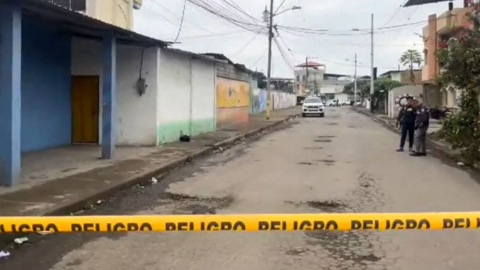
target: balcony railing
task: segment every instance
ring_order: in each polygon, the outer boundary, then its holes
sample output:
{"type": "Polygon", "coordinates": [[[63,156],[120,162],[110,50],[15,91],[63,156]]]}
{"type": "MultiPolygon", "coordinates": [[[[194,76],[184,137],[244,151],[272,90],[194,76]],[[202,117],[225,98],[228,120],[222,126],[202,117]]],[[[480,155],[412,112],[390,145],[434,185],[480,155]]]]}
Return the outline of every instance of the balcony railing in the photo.
{"type": "Polygon", "coordinates": [[[88,0],[46,0],[46,1],[55,5],[57,5],[73,11],[82,12],[86,12],[86,1],[88,0]]]}

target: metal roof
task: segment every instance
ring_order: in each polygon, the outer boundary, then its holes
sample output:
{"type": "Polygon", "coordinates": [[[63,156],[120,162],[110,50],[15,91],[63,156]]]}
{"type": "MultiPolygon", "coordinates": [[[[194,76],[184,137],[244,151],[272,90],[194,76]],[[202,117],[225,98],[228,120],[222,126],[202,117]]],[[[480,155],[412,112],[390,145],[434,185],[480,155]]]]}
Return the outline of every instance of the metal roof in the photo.
{"type": "Polygon", "coordinates": [[[406,7],[420,5],[433,3],[449,1],[453,1],[451,0],[408,0],[407,3],[404,4],[403,7],[406,7]]]}
{"type": "Polygon", "coordinates": [[[38,18],[48,23],[54,24],[58,28],[69,32],[75,35],[95,39],[101,39],[106,31],[113,31],[119,43],[136,45],[155,46],[165,47],[173,43],[163,41],[143,35],[96,19],[48,2],[44,0],[0,0],[0,4],[7,3],[21,6],[23,14],[28,17],[38,18]]]}

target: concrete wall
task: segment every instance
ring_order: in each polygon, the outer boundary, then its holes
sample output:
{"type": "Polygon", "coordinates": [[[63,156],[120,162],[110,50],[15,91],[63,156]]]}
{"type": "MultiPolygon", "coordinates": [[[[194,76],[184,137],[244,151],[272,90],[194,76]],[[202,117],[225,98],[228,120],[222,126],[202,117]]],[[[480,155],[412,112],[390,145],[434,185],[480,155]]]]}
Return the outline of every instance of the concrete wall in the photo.
{"type": "Polygon", "coordinates": [[[216,100],[215,83],[216,79],[215,70],[215,63],[201,60],[192,60],[192,120],[191,119],[192,127],[192,135],[215,131],[216,129],[216,100]]]}
{"type": "MultiPolygon", "coordinates": [[[[142,77],[145,78],[148,86],[145,94],[140,97],[134,87],[139,75],[142,48],[135,46],[117,45],[117,89],[116,144],[121,145],[156,145],[157,141],[156,132],[157,89],[158,57],[159,52],[157,48],[149,48],[145,50],[142,72],[142,77]]],[[[102,60],[101,43],[96,41],[78,38],[74,38],[72,42],[72,58],[71,75],[93,75],[100,76],[100,103],[99,126],[102,127],[102,99],[102,60]]],[[[102,140],[100,131],[99,132],[100,144],[102,140]]]]}
{"type": "Polygon", "coordinates": [[[23,18],[22,44],[21,121],[21,148],[23,152],[71,144],[71,114],[70,75],[70,47],[71,37],[49,25],[33,19],[23,18]]]}
{"type": "Polygon", "coordinates": [[[409,96],[413,96],[415,98],[420,98],[420,97],[423,93],[423,86],[419,85],[415,86],[409,85],[407,86],[403,86],[395,88],[389,91],[388,99],[388,115],[393,118],[397,117],[400,109],[401,108],[401,104],[399,104],[399,101],[403,103],[407,101],[404,99],[400,100],[402,96],[403,97],[409,95],[409,96]]]}
{"type": "Polygon", "coordinates": [[[218,77],[217,76],[216,87],[217,102],[216,119],[217,127],[220,128],[235,124],[244,123],[248,121],[249,117],[249,98],[250,84],[245,81],[241,81],[218,77]]]}
{"type": "Polygon", "coordinates": [[[157,101],[157,142],[162,143],[179,140],[180,134],[194,135],[215,130],[215,66],[213,62],[191,59],[191,56],[162,49],[160,59],[159,83],[157,101]]]}
{"type": "MultiPolygon", "coordinates": [[[[271,91],[272,101],[272,110],[276,110],[288,108],[295,106],[297,101],[297,96],[294,94],[287,93],[279,91],[271,91]]],[[[266,103],[267,91],[262,89],[253,89],[251,97],[251,114],[257,114],[266,111],[266,103]]]]}

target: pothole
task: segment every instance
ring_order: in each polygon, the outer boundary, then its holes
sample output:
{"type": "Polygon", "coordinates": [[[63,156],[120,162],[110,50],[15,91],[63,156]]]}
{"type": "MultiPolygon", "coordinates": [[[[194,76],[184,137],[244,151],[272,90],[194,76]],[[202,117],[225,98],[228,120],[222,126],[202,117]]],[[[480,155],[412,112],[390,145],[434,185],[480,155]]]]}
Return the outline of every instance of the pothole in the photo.
{"type": "Polygon", "coordinates": [[[318,140],[314,140],[314,142],[327,143],[332,142],[332,140],[328,139],[316,139],[318,140]]]}
{"type": "Polygon", "coordinates": [[[313,165],[313,163],[309,162],[300,162],[297,164],[302,165],[313,165]]]}
{"type": "Polygon", "coordinates": [[[334,138],[337,136],[327,135],[320,135],[316,137],[320,138],[334,138]]]}
{"type": "Polygon", "coordinates": [[[326,123],[326,124],[331,126],[336,125],[338,125],[338,123],[332,122],[330,123],[326,123]]]}
{"type": "Polygon", "coordinates": [[[320,150],[324,148],[322,147],[306,147],[303,149],[308,150],[320,150]]]}
{"type": "Polygon", "coordinates": [[[317,162],[324,163],[327,165],[331,166],[332,165],[335,163],[335,160],[325,159],[321,160],[316,160],[317,162]]]}
{"type": "Polygon", "coordinates": [[[171,201],[176,203],[180,203],[181,207],[179,207],[179,210],[191,211],[193,215],[194,214],[215,214],[217,209],[225,208],[229,206],[233,202],[233,198],[228,196],[226,197],[202,197],[192,196],[184,194],[178,194],[166,192],[164,196],[161,196],[168,201],[171,201]]]}
{"type": "Polygon", "coordinates": [[[291,204],[297,206],[306,205],[311,208],[319,209],[323,212],[329,213],[333,213],[340,212],[347,207],[344,203],[339,202],[330,200],[326,200],[328,201],[311,201],[301,202],[289,201],[285,201],[285,203],[291,204]]]}

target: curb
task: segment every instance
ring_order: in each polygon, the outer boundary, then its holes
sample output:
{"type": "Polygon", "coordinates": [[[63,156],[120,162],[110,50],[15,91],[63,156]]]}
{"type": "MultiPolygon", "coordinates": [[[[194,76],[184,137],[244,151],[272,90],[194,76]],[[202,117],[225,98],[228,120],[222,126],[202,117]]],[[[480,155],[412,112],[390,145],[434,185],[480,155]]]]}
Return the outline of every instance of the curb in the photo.
{"type": "Polygon", "coordinates": [[[113,186],[104,189],[93,195],[80,199],[76,201],[58,205],[44,212],[39,214],[39,216],[51,216],[68,215],[71,213],[75,212],[84,207],[87,203],[96,201],[107,197],[114,193],[131,187],[140,184],[147,184],[151,178],[168,172],[172,170],[183,166],[195,159],[209,154],[218,148],[231,146],[242,139],[250,137],[270,128],[274,127],[300,115],[301,114],[293,114],[281,120],[276,121],[266,126],[252,130],[246,133],[235,136],[214,144],[214,145],[202,148],[191,154],[175,159],[160,167],[146,172],[142,174],[113,186]]]}
{"type": "MultiPolygon", "coordinates": [[[[427,136],[427,146],[431,151],[439,154],[456,162],[464,162],[460,155],[456,153],[452,153],[452,150],[447,146],[443,145],[438,142],[427,136]]],[[[352,107],[352,110],[356,112],[372,118],[374,121],[379,123],[391,131],[401,135],[401,131],[397,129],[394,124],[386,120],[376,116],[370,112],[358,108],[352,107]]]]}
{"type": "MultiPolygon", "coordinates": [[[[70,215],[70,214],[80,210],[87,204],[110,196],[116,192],[132,187],[139,184],[147,184],[151,178],[171,171],[187,164],[193,160],[209,154],[218,148],[232,146],[237,142],[253,136],[271,128],[279,125],[291,119],[298,117],[301,113],[290,115],[283,119],[279,120],[260,128],[226,139],[211,146],[201,148],[193,153],[173,160],[158,168],[149,171],[113,186],[107,188],[87,197],[78,200],[74,202],[69,202],[57,205],[45,211],[38,214],[38,216],[53,216],[70,215]]],[[[0,234],[0,247],[2,248],[12,242],[15,238],[29,235],[31,233],[15,233],[11,234],[0,234]]]]}

